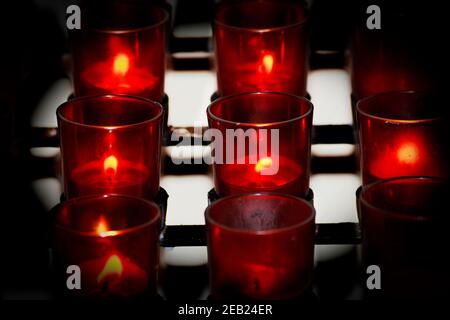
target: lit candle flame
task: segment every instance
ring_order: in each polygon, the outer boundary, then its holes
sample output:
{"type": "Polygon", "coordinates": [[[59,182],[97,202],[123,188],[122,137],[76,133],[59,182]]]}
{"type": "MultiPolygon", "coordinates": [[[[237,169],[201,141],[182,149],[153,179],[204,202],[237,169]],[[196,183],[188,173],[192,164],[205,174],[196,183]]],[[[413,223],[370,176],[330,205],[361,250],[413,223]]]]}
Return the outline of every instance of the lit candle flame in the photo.
{"type": "Polygon", "coordinates": [[[265,158],[261,158],[256,164],[255,167],[255,171],[258,173],[265,169],[269,169],[272,165],[272,159],[269,157],[263,157],[265,158]]]}
{"type": "Polygon", "coordinates": [[[400,163],[409,164],[413,164],[417,162],[419,157],[419,151],[417,146],[413,143],[406,143],[402,145],[401,145],[397,152],[397,159],[398,159],[400,163]]]}
{"type": "Polygon", "coordinates": [[[96,228],[96,230],[97,234],[101,237],[106,237],[116,235],[117,233],[116,231],[112,231],[108,230],[109,228],[109,227],[106,221],[102,215],[100,218],[100,220],[96,228]]]}
{"type": "Polygon", "coordinates": [[[129,64],[130,64],[128,56],[122,53],[117,55],[114,59],[113,68],[114,75],[115,74],[122,77],[126,75],[129,70],[129,64]]]}
{"type": "Polygon", "coordinates": [[[109,277],[113,275],[120,277],[123,271],[123,268],[122,263],[120,259],[117,255],[112,255],[112,256],[108,258],[103,269],[99,274],[97,278],[97,282],[99,283],[104,282],[105,278],[109,277]]]}
{"type": "Polygon", "coordinates": [[[109,156],[104,160],[104,172],[110,177],[114,176],[116,174],[118,166],[118,159],[113,155],[109,156]]]}
{"type": "Polygon", "coordinates": [[[269,74],[272,72],[274,64],[274,58],[272,54],[264,54],[264,56],[262,58],[262,62],[260,66],[260,72],[265,72],[263,73],[269,74]]]}

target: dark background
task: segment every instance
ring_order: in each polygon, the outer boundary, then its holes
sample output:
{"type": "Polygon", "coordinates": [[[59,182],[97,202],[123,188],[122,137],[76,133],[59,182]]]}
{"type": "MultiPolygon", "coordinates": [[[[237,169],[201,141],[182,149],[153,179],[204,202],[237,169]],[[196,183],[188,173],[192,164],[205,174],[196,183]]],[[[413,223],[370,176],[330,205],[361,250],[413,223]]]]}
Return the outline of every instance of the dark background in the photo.
{"type": "MultiPolygon", "coordinates": [[[[17,298],[35,297],[29,293],[49,286],[48,260],[48,216],[30,186],[30,181],[39,176],[52,175],[54,163],[33,158],[29,151],[35,138],[30,126],[30,117],[40,98],[54,81],[66,75],[67,67],[62,56],[68,53],[65,25],[65,8],[80,1],[22,0],[2,1],[0,9],[0,189],[0,227],[1,237],[0,266],[0,285],[2,292],[17,298]]],[[[416,33],[418,41],[423,41],[424,61],[428,61],[430,69],[440,80],[445,78],[448,67],[448,41],[449,37],[443,1],[424,1],[420,3],[409,1],[390,1],[314,0],[310,2],[311,10],[311,53],[310,62],[312,69],[324,66],[345,67],[350,37],[354,25],[367,17],[365,10],[368,4],[379,4],[382,8],[382,22],[386,16],[387,26],[395,25],[395,19],[389,19],[391,12],[408,17],[404,30],[416,33]]],[[[168,8],[172,15],[172,27],[194,22],[210,22],[213,16],[216,0],[181,0],[169,2],[154,0],[152,1],[168,8]]],[[[206,51],[211,48],[210,39],[206,38],[181,39],[170,36],[169,52],[206,51]]],[[[210,63],[187,63],[172,61],[173,68],[211,68],[210,63]]],[[[83,1],[85,6],[102,5],[102,1],[83,1]]],[[[197,270],[198,274],[204,274],[205,270],[197,270]]],[[[185,278],[182,273],[180,279],[185,278]]]]}

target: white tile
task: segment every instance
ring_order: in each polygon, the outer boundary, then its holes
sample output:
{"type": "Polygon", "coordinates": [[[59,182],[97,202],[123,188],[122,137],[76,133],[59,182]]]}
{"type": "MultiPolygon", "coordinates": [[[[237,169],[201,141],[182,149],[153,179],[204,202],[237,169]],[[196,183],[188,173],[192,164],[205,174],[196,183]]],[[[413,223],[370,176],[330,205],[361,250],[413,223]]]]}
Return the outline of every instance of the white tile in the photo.
{"type": "Polygon", "coordinates": [[[309,72],[307,89],[312,101],[314,105],[314,110],[313,123],[318,125],[335,124],[348,124],[352,123],[351,103],[351,86],[349,74],[345,70],[339,69],[322,69],[309,72]]]}
{"type": "Polygon", "coordinates": [[[356,203],[356,198],[355,193],[357,189],[361,184],[359,176],[355,174],[318,174],[312,176],[310,185],[314,193],[314,205],[316,209],[316,222],[319,223],[357,222],[356,203]]]}
{"type": "Polygon", "coordinates": [[[168,70],[166,74],[165,89],[166,93],[169,97],[169,124],[173,126],[180,127],[193,126],[196,124],[200,126],[207,126],[206,108],[210,103],[210,97],[216,90],[216,79],[214,71],[176,71],[168,70]]]}
{"type": "Polygon", "coordinates": [[[208,204],[207,194],[213,186],[212,177],[205,175],[167,175],[162,177],[161,182],[161,186],[168,192],[169,196],[167,212],[166,224],[170,225],[197,224],[204,224],[204,212],[208,204]]]}

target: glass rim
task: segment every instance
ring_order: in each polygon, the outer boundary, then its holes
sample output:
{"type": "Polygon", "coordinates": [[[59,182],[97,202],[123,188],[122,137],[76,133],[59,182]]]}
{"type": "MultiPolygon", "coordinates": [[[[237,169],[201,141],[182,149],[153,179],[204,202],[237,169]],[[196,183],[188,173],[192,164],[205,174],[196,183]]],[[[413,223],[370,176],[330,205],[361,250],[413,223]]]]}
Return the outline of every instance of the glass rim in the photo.
{"type": "Polygon", "coordinates": [[[267,91],[256,91],[254,92],[243,92],[225,96],[213,101],[208,105],[207,110],[207,114],[208,118],[221,123],[231,125],[235,127],[246,127],[253,128],[251,127],[263,128],[278,127],[283,126],[299,121],[304,118],[306,118],[312,114],[314,107],[311,101],[303,97],[288,93],[281,92],[267,91]],[[212,112],[212,108],[216,105],[224,102],[241,98],[243,96],[264,96],[263,95],[270,96],[268,95],[278,96],[282,96],[290,99],[297,100],[297,102],[306,103],[309,109],[304,113],[289,119],[281,121],[261,123],[245,122],[237,122],[225,119],[216,115],[212,112]]]}
{"type": "Polygon", "coordinates": [[[138,197],[120,194],[104,194],[102,195],[91,195],[78,197],[67,200],[58,204],[51,209],[54,213],[55,221],[54,228],[60,231],[66,232],[77,236],[89,238],[100,238],[98,232],[94,231],[81,231],[61,225],[56,218],[63,207],[68,207],[73,203],[82,201],[82,202],[94,200],[99,200],[107,198],[123,199],[137,203],[139,202],[149,208],[152,208],[156,214],[145,222],[138,224],[134,226],[116,230],[109,230],[106,232],[113,232],[115,234],[107,237],[117,237],[126,235],[140,231],[158,223],[161,218],[161,209],[154,202],[138,197]]]}
{"type": "Polygon", "coordinates": [[[369,202],[364,198],[364,194],[368,192],[372,189],[377,187],[381,185],[385,185],[393,182],[410,181],[427,181],[437,183],[443,186],[449,185],[449,181],[444,178],[439,177],[427,176],[402,176],[400,177],[393,177],[385,179],[375,181],[369,184],[361,186],[357,191],[357,198],[360,203],[380,214],[384,216],[394,217],[400,220],[417,221],[429,221],[433,220],[433,217],[421,215],[412,215],[404,213],[400,213],[396,211],[392,210],[386,210],[379,207],[369,202]]]}
{"type": "Polygon", "coordinates": [[[230,195],[219,199],[210,204],[205,210],[205,215],[206,225],[211,224],[217,226],[222,229],[235,233],[259,236],[279,234],[302,227],[315,220],[316,212],[314,206],[306,200],[289,194],[285,194],[274,192],[257,192],[254,193],[230,195]],[[278,228],[273,228],[266,230],[253,230],[231,227],[219,222],[212,218],[210,212],[212,207],[223,202],[230,201],[239,198],[263,197],[265,196],[276,197],[280,199],[289,199],[305,205],[309,209],[308,216],[300,221],[292,224],[291,225],[278,228]]]}
{"type": "Polygon", "coordinates": [[[99,95],[90,95],[79,97],[74,98],[65,102],[58,107],[56,111],[57,116],[58,120],[60,120],[64,122],[75,126],[93,129],[108,130],[114,130],[138,127],[154,122],[161,121],[164,113],[164,109],[159,102],[142,97],[130,95],[120,94],[103,94],[99,95]],[[87,124],[76,121],[69,119],[63,114],[65,109],[70,105],[88,100],[96,100],[99,99],[109,99],[113,100],[118,99],[124,100],[127,99],[135,101],[139,101],[144,103],[149,106],[149,105],[156,106],[159,110],[157,115],[148,119],[138,122],[128,124],[120,125],[97,125],[87,124]]]}
{"type": "Polygon", "coordinates": [[[158,28],[158,27],[167,23],[169,19],[169,13],[164,9],[160,7],[156,6],[152,6],[151,9],[158,11],[163,14],[162,15],[161,19],[152,24],[140,27],[136,27],[123,29],[108,29],[104,28],[88,27],[81,30],[87,32],[92,32],[106,34],[117,35],[142,32],[149,30],[158,28]]]}
{"type": "MultiPolygon", "coordinates": [[[[288,29],[293,29],[300,26],[305,25],[309,20],[309,11],[307,7],[298,3],[297,4],[293,3],[289,3],[285,2],[284,4],[290,5],[292,8],[295,4],[301,6],[305,11],[305,17],[297,22],[284,25],[276,27],[262,28],[250,28],[242,27],[231,25],[219,20],[216,12],[214,19],[214,27],[219,26],[230,30],[247,32],[254,33],[267,33],[287,30],[288,29]]],[[[235,3],[226,5],[218,10],[224,10],[228,8],[242,6],[252,2],[239,2],[241,3],[235,3]]],[[[261,2],[272,3],[270,4],[280,5],[280,2],[261,1],[255,0],[251,1],[255,3],[261,2]]]]}
{"type": "Polygon", "coordinates": [[[363,98],[356,102],[356,110],[358,114],[367,118],[375,120],[384,122],[402,124],[400,123],[409,124],[416,124],[433,122],[442,120],[442,117],[433,117],[417,119],[401,119],[389,117],[385,117],[372,114],[366,111],[362,110],[363,105],[364,105],[369,101],[382,97],[407,96],[435,96],[428,92],[423,91],[407,90],[402,90],[398,91],[393,91],[377,93],[363,98]]]}

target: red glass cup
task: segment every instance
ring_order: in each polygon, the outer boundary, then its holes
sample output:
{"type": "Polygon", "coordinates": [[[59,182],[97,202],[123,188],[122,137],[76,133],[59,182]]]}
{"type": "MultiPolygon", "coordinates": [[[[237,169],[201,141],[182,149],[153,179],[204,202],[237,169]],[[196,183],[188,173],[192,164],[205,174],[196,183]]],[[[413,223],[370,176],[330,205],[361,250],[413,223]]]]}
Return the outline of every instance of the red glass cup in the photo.
{"type": "Polygon", "coordinates": [[[433,35],[438,33],[427,20],[422,6],[418,7],[413,4],[386,1],[381,8],[381,29],[369,29],[367,25],[369,16],[366,12],[369,5],[364,2],[359,9],[358,22],[354,29],[350,54],[351,66],[352,94],[355,102],[363,98],[384,92],[408,90],[423,91],[433,91],[440,86],[439,72],[441,67],[437,53],[442,49],[433,47],[434,43],[439,44],[439,40],[433,42],[433,35]]]}
{"type": "Polygon", "coordinates": [[[284,92],[302,96],[306,96],[307,60],[307,28],[305,24],[307,14],[304,6],[298,3],[278,1],[246,1],[246,2],[222,4],[217,11],[214,27],[216,52],[218,88],[219,97],[238,93],[258,91],[269,91],[284,92]]]}
{"type": "Polygon", "coordinates": [[[73,63],[73,79],[75,96],[114,94],[127,94],[144,97],[157,101],[162,101],[164,89],[166,34],[168,15],[163,9],[149,5],[123,2],[112,5],[103,6],[97,15],[87,9],[87,21],[80,30],[70,31],[73,63]]]}
{"type": "Polygon", "coordinates": [[[66,294],[87,298],[130,298],[142,295],[156,295],[157,273],[159,266],[159,252],[160,212],[158,205],[143,199],[119,195],[106,195],[102,196],[91,196],[76,198],[59,204],[55,209],[55,217],[53,252],[57,284],[66,294]],[[76,272],[81,276],[78,290],[75,276],[76,272]],[[70,275],[75,275],[71,280],[70,275]]]}
{"type": "Polygon", "coordinates": [[[215,191],[221,196],[227,195],[270,191],[290,194],[301,197],[306,197],[309,189],[310,163],[310,141],[313,107],[311,103],[304,98],[282,93],[266,93],[245,93],[227,97],[214,101],[207,110],[210,131],[212,135],[212,148],[215,191]]]}
{"type": "Polygon", "coordinates": [[[300,297],[310,286],[312,280],[314,257],[315,210],[307,201],[288,195],[268,193],[233,196],[222,198],[210,205],[206,210],[206,215],[208,242],[208,257],[210,272],[211,299],[288,299],[300,297]]]}
{"type": "Polygon", "coordinates": [[[450,243],[448,236],[449,215],[450,209],[448,199],[450,195],[449,181],[438,178],[418,177],[406,177],[404,178],[393,178],[376,182],[361,188],[358,197],[358,208],[363,240],[363,260],[365,266],[375,265],[380,268],[381,290],[368,290],[368,297],[375,298],[420,298],[447,297],[450,280],[448,273],[450,266],[449,261],[446,257],[450,243]]]}
{"type": "Polygon", "coordinates": [[[357,108],[363,184],[367,184],[376,180],[402,176],[423,176],[450,177],[450,157],[448,148],[449,142],[449,121],[441,101],[435,96],[424,93],[408,92],[400,92],[384,93],[363,99],[358,102],[357,108]]]}
{"type": "Polygon", "coordinates": [[[163,109],[159,103],[142,98],[123,96],[106,95],[77,98],[62,104],[57,111],[62,160],[64,187],[64,194],[67,199],[85,195],[117,193],[151,199],[155,197],[159,189],[161,144],[163,109]]]}

